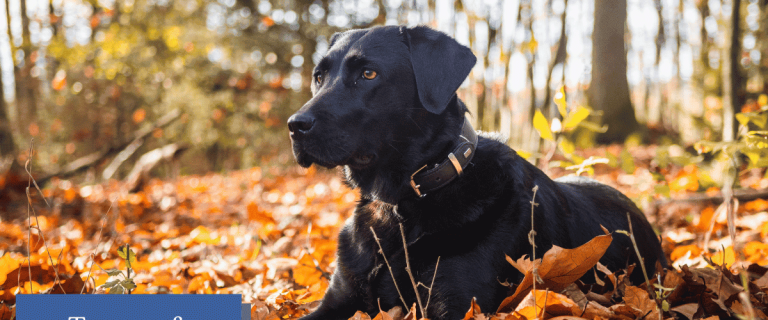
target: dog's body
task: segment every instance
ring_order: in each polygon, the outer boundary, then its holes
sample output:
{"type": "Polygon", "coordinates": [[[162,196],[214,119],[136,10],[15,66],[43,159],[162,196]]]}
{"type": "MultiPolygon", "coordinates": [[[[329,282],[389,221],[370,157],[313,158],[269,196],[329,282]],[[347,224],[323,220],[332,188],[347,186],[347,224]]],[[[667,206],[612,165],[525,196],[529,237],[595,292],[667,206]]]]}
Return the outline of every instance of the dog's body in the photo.
{"type": "MultiPolygon", "coordinates": [[[[445,35],[427,28],[380,27],[334,35],[331,41],[331,49],[316,68],[312,86],[314,97],[288,121],[298,163],[305,167],[315,163],[328,167],[342,165],[349,184],[361,190],[361,198],[353,217],[347,221],[339,236],[337,267],[320,308],[303,319],[346,319],[359,309],[373,314],[399,305],[416,303],[416,296],[405,268],[405,255],[399,224],[404,228],[412,272],[416,282],[428,285],[435,279],[430,297],[427,289],[420,287],[419,293],[423,302],[430,300],[427,316],[432,319],[459,319],[466,312],[474,296],[483,311],[493,311],[510,292],[503,282],[518,282],[523,276],[505,260],[505,254],[515,259],[532,252],[527,238],[531,225],[532,189],[537,186],[535,214],[537,253],[543,253],[554,244],[566,248],[574,248],[603,233],[601,225],[610,230],[628,230],[627,211],[631,214],[633,227],[647,269],[654,270],[657,260],[664,264],[663,253],[651,227],[639,209],[626,197],[614,189],[585,178],[572,177],[554,181],[498,140],[480,137],[468,163],[460,170],[462,174],[446,185],[419,197],[411,182],[412,175],[424,166],[443,162],[461,140],[461,134],[466,108],[454,93],[475,63],[474,54],[445,35]],[[374,231],[381,243],[381,250],[374,238],[374,231]],[[383,254],[392,268],[391,276],[383,254]]],[[[638,261],[628,237],[617,234],[601,262],[613,271],[638,261]]],[[[633,281],[642,279],[640,272],[633,274],[633,281]]]]}

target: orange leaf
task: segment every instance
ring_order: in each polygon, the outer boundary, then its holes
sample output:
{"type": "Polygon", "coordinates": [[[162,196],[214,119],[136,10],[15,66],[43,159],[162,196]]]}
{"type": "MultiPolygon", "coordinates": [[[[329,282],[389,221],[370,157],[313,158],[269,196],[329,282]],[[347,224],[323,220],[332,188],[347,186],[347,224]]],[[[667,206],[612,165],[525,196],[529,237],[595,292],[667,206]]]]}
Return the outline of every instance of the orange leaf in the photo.
{"type": "Polygon", "coordinates": [[[368,314],[361,311],[357,311],[353,316],[348,319],[351,320],[371,320],[370,316],[368,314]]]}
{"type": "Polygon", "coordinates": [[[216,236],[212,236],[211,232],[207,228],[203,226],[199,226],[191,231],[189,235],[192,237],[192,241],[199,244],[218,244],[220,241],[220,237],[216,236]]]}
{"type": "Polygon", "coordinates": [[[702,210],[698,218],[699,219],[694,220],[694,224],[697,230],[705,232],[708,231],[715,212],[715,208],[708,206],[702,210]]]}
{"type": "Polygon", "coordinates": [[[634,286],[628,286],[625,290],[624,300],[627,305],[641,310],[641,315],[648,315],[644,317],[647,319],[658,319],[659,316],[656,303],[650,299],[647,291],[634,286]]]}
{"type": "Polygon", "coordinates": [[[135,111],[132,116],[134,123],[138,124],[144,120],[146,115],[146,111],[142,108],[140,108],[135,111]]]}
{"type": "Polygon", "coordinates": [[[388,312],[384,312],[381,308],[380,304],[379,306],[379,312],[377,316],[372,319],[375,320],[394,320],[398,314],[401,318],[402,316],[402,308],[398,306],[393,308],[388,312]]]}
{"type": "Polygon", "coordinates": [[[679,246],[674,249],[670,256],[671,261],[675,261],[681,258],[687,254],[689,251],[691,257],[696,257],[700,255],[701,254],[701,250],[698,246],[691,244],[693,245],[689,245],[679,246]]]}
{"type": "Polygon", "coordinates": [[[66,72],[63,70],[59,70],[56,74],[54,78],[52,80],[51,85],[54,90],[58,91],[62,90],[65,87],[67,83],[66,78],[66,72]]]}
{"type": "Polygon", "coordinates": [[[405,316],[403,319],[404,320],[417,320],[416,315],[416,303],[413,303],[413,304],[409,311],[405,316]]]}
{"type": "Polygon", "coordinates": [[[4,284],[6,280],[6,276],[10,273],[15,270],[19,267],[19,262],[12,258],[10,253],[6,252],[0,259],[0,284],[4,284]]]}
{"type": "Polygon", "coordinates": [[[273,223],[275,222],[271,214],[268,212],[260,209],[258,205],[254,202],[250,202],[246,207],[248,215],[248,219],[251,221],[256,221],[263,224],[269,223],[273,223]]]}
{"type": "Polygon", "coordinates": [[[530,292],[516,308],[515,313],[528,319],[535,319],[540,317],[545,310],[547,316],[564,316],[582,313],[577,304],[565,295],[546,290],[536,290],[530,292]]]}
{"type": "MultiPolygon", "coordinates": [[[[543,289],[549,289],[557,292],[561,291],[570,284],[577,280],[593,267],[603,255],[609,246],[613,237],[609,234],[605,234],[594,238],[585,244],[574,249],[565,249],[558,246],[554,246],[544,254],[540,267],[538,269],[538,274],[545,283],[539,286],[543,289]]],[[[506,298],[498,308],[497,312],[509,312],[519,304],[532,288],[534,279],[533,270],[526,272],[524,278],[512,296],[506,298]]]]}
{"type": "Polygon", "coordinates": [[[751,201],[744,204],[744,208],[749,211],[752,212],[765,211],[768,207],[768,201],[764,199],[756,199],[758,200],[751,201]]]}
{"type": "Polygon", "coordinates": [[[320,281],[322,278],[322,273],[315,264],[313,258],[308,254],[304,254],[299,260],[298,264],[294,267],[293,272],[295,282],[300,285],[305,286],[309,286],[320,281]]]}
{"type": "Polygon", "coordinates": [[[735,253],[733,248],[734,247],[730,246],[726,248],[725,247],[725,251],[719,251],[711,258],[713,263],[717,265],[721,265],[726,264],[724,265],[730,266],[735,263],[735,253]]]}
{"type": "Polygon", "coordinates": [[[760,233],[762,238],[764,238],[768,237],[768,222],[767,222],[762,225],[760,233]]]}
{"type": "Polygon", "coordinates": [[[525,274],[541,264],[541,259],[537,259],[534,261],[527,259],[527,255],[524,255],[516,261],[510,257],[505,255],[507,261],[514,267],[523,274],[525,274]]]}
{"type": "Polygon", "coordinates": [[[482,314],[481,310],[479,306],[476,302],[476,298],[472,298],[471,304],[470,308],[465,315],[466,316],[462,319],[465,320],[470,320],[475,319],[476,314],[477,315],[481,315],[482,314]]]}

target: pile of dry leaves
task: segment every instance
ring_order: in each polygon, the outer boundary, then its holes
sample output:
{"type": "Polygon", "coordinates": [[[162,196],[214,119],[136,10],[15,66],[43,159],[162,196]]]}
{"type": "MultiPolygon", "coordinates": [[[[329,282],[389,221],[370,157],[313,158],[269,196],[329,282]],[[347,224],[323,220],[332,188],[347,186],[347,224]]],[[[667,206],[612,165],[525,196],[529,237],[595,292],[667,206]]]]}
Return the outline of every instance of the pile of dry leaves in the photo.
{"type": "MultiPolygon", "coordinates": [[[[79,186],[65,180],[54,180],[43,192],[45,199],[33,191],[28,217],[26,195],[0,196],[0,207],[9,208],[0,219],[0,320],[14,319],[16,293],[157,293],[242,294],[244,302],[252,304],[252,319],[291,319],[308,313],[321,300],[334,267],[337,230],[351,213],[358,194],[346,187],[337,173],[293,168],[255,168],[245,171],[149,181],[140,192],[130,193],[121,182],[79,186]]],[[[736,243],[728,235],[725,218],[715,201],[667,201],[655,206],[645,206],[653,223],[660,228],[663,245],[673,266],[666,270],[646,270],[649,282],[635,287],[629,284],[627,274],[644,271],[637,268],[613,273],[596,262],[613,237],[628,236],[616,233],[603,235],[576,249],[554,248],[537,260],[507,260],[527,276],[520,284],[510,284],[510,296],[495,310],[482,310],[472,301],[467,301],[466,319],[584,318],[589,319],[675,319],[724,318],[765,319],[768,310],[768,201],[760,199],[742,202],[735,215],[736,243]],[[585,285],[576,280],[588,272],[596,274],[597,284],[585,285]]],[[[629,173],[609,166],[597,167],[595,178],[616,187],[643,204],[662,199],[654,187],[651,164],[643,155],[655,153],[650,147],[635,155],[636,169],[629,173]]],[[[668,167],[660,172],[672,198],[684,198],[699,189],[696,167],[668,167]]],[[[760,172],[741,174],[741,185],[753,189],[766,188],[768,181],[760,172]]],[[[374,319],[416,319],[416,306],[410,310],[395,309],[377,314],[374,319]]],[[[358,313],[352,319],[370,319],[369,315],[358,313]]]]}

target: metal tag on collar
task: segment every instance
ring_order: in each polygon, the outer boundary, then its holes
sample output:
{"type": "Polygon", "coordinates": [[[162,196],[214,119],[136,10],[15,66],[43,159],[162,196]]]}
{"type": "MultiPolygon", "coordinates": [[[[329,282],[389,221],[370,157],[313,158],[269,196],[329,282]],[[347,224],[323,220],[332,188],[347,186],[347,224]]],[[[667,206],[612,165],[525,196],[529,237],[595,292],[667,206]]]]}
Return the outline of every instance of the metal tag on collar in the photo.
{"type": "Polygon", "coordinates": [[[448,157],[456,170],[459,176],[463,173],[463,169],[462,169],[461,165],[456,157],[453,153],[449,153],[448,157]]]}

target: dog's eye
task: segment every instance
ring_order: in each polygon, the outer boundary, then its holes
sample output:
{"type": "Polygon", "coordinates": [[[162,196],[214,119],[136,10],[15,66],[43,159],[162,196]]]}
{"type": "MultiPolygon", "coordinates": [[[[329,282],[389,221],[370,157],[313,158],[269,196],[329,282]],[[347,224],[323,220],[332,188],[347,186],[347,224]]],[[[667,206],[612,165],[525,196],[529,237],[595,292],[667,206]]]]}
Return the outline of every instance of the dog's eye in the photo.
{"type": "Polygon", "coordinates": [[[319,74],[315,76],[315,80],[318,84],[322,83],[323,77],[323,75],[321,74],[319,74]]]}
{"type": "Polygon", "coordinates": [[[376,78],[377,74],[375,71],[371,70],[364,70],[363,74],[362,74],[365,79],[371,80],[375,78],[376,78]]]}

